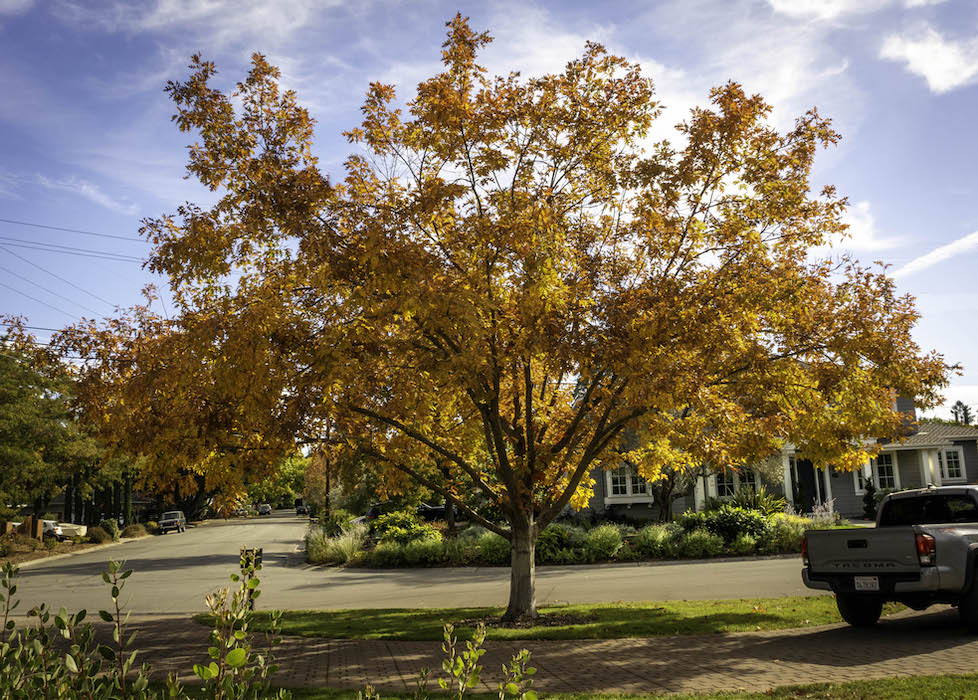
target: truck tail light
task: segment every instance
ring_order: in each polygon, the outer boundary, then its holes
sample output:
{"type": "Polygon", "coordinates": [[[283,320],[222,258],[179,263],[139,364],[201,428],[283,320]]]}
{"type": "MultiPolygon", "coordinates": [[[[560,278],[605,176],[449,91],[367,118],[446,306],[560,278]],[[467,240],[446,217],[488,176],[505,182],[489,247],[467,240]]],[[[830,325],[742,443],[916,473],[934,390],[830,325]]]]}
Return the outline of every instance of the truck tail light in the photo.
{"type": "Polygon", "coordinates": [[[807,537],[803,537],[801,541],[801,556],[803,563],[803,565],[808,566],[809,562],[807,537]]]}
{"type": "Polygon", "coordinates": [[[926,534],[916,534],[916,547],[920,564],[923,565],[934,565],[936,557],[936,545],[933,537],[926,534]]]}

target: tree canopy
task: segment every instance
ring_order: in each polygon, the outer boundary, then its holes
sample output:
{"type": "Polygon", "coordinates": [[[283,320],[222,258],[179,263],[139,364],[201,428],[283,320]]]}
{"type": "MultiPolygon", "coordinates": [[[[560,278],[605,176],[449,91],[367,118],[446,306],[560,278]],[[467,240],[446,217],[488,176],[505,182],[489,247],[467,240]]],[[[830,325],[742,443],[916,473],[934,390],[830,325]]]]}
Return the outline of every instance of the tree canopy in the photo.
{"type": "Polygon", "coordinates": [[[449,23],[442,72],[421,83],[407,107],[399,106],[393,86],[372,84],[363,107],[363,123],[346,134],[356,151],[332,180],[313,157],[314,123],[293,92],[279,89],[279,72],[260,55],[232,93],[216,87],[216,66],[195,55],[188,80],[168,84],[178,126],[199,138],[189,151],[188,173],[220,195],[213,207],[184,204],[175,214],[145,221],[143,232],[155,246],[149,267],[168,276],[179,313],[169,322],[140,308],[108,324],[70,328],[59,342],[96,360],[84,369],[82,403],[104,439],[149,456],[151,473],[162,483],[192,469],[233,498],[298,444],[328,439],[374,458],[391,482],[411,478],[452,497],[470,517],[513,541],[510,617],[534,616],[533,549],[537,534],[567,506],[587,503],[595,469],[611,466],[624,454],[651,481],[667,466],[735,465],[767,456],[789,442],[814,462],[853,469],[873,450],[861,437],[897,435],[901,424],[893,393],[933,405],[950,369],[938,354],[923,354],[910,337],[918,312],[884,272],[847,260],[809,260],[809,250],[845,233],[845,201],[829,186],[813,192],[810,176],[815,153],[839,140],[829,121],[811,109],[784,132],[768,123],[769,104],[732,82],[719,87],[679,126],[675,142],[649,143],[649,128],[661,112],[650,79],[635,65],[592,43],[558,74],[489,76],[477,60],[490,38],[459,16],[449,23]],[[507,522],[484,520],[474,508],[477,499],[498,507],[507,522]]]}

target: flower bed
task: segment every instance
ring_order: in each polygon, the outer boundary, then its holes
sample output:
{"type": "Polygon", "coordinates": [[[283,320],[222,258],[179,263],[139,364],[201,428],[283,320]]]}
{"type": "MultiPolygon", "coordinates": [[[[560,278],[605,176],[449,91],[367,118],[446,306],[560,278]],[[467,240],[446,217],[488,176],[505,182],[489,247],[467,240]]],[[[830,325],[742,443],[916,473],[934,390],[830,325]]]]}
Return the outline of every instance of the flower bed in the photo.
{"type": "MultiPolygon", "coordinates": [[[[653,560],[697,559],[716,557],[798,553],[805,530],[835,527],[834,521],[782,513],[772,515],[729,505],[723,505],[710,511],[684,514],[675,523],[649,525],[640,528],[612,523],[601,523],[588,527],[566,523],[552,523],[539,537],[536,548],[536,563],[564,565],[653,560]]],[[[509,566],[510,543],[504,538],[479,526],[468,526],[455,538],[446,538],[437,529],[416,523],[406,516],[398,515],[383,524],[373,541],[366,525],[346,525],[338,535],[330,537],[327,530],[315,526],[306,537],[307,560],[315,564],[337,564],[383,568],[430,566],[509,566]]]]}

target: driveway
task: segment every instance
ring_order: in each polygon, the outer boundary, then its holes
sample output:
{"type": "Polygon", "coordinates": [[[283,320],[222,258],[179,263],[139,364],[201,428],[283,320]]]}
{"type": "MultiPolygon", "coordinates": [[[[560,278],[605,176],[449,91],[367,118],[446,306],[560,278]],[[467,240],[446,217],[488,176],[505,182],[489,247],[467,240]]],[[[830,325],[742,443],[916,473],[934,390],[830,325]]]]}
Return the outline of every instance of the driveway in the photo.
{"type": "MultiPolygon", "coordinates": [[[[271,516],[248,520],[214,521],[187,531],[137,540],[101,550],[36,564],[21,571],[22,611],[41,601],[58,607],[98,609],[109,604],[107,592],[100,575],[108,559],[125,559],[134,572],[125,589],[133,614],[190,614],[203,611],[205,595],[229,583],[228,576],[237,570],[241,546],[264,548],[261,607],[299,609],[412,607],[453,607],[471,605],[504,605],[508,596],[509,570],[504,567],[389,570],[345,569],[306,566],[301,550],[306,521],[290,511],[279,511],[271,516]]],[[[815,594],[800,583],[800,561],[794,557],[739,561],[728,560],[697,563],[631,564],[537,568],[537,599],[540,604],[563,602],[598,602],[790,596],[815,594]]]]}

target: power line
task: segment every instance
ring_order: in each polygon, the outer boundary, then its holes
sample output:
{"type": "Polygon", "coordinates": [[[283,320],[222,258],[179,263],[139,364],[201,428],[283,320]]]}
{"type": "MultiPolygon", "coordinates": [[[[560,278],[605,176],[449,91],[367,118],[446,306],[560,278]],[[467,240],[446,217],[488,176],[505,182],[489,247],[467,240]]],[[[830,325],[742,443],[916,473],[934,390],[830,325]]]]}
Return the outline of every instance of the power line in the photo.
{"type": "Polygon", "coordinates": [[[26,226],[57,231],[74,233],[105,238],[121,240],[131,242],[148,243],[148,241],[142,239],[124,236],[114,235],[76,229],[70,228],[53,226],[22,221],[0,218],[0,222],[17,225],[26,226]]]}
{"type": "Polygon", "coordinates": [[[45,302],[21,291],[2,282],[0,282],[0,286],[5,287],[25,297],[66,315],[74,319],[75,315],[69,313],[59,308],[45,302]]]}
{"type": "Polygon", "coordinates": [[[114,307],[115,305],[101,297],[93,293],[54,273],[42,266],[37,264],[0,244],[0,249],[10,254],[65,283],[78,290],[87,294],[92,297],[109,305],[114,307]]]}
{"type": "Polygon", "coordinates": [[[3,270],[26,282],[35,286],[48,293],[77,306],[96,315],[101,316],[98,312],[90,308],[41,285],[5,267],[0,266],[0,270],[3,270]]]}
{"type": "Polygon", "coordinates": [[[22,239],[0,236],[0,240],[3,240],[6,245],[17,247],[43,251],[64,253],[86,257],[107,259],[108,260],[141,263],[142,259],[134,256],[130,256],[103,251],[94,251],[89,249],[77,248],[52,244],[38,244],[30,241],[24,242],[9,242],[12,241],[24,241],[22,239]]]}

